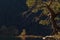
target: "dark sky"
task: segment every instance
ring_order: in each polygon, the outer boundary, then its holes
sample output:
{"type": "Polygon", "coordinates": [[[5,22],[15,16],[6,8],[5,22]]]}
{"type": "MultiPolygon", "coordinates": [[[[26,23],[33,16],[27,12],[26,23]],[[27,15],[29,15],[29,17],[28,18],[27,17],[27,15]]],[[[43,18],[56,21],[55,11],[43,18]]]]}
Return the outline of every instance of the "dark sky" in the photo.
{"type": "MultiPolygon", "coordinates": [[[[39,25],[39,24],[35,24],[36,23],[28,24],[30,20],[31,21],[30,19],[29,21],[25,21],[26,25],[24,24],[24,25],[21,25],[22,22],[24,21],[23,18],[21,17],[22,12],[24,12],[25,10],[27,10],[27,7],[26,4],[25,4],[26,0],[0,0],[0,25],[18,25],[18,27],[20,31],[22,28],[25,25],[26,29],[28,33],[32,33],[35,34],[35,33],[39,35],[42,32],[42,35],[45,33],[47,34],[47,32],[50,33],[48,29],[45,29],[45,27],[44,26],[42,27],[42,25],[39,25]],[[20,16],[18,16],[20,14],[20,16]],[[31,29],[33,29],[31,30],[31,29]],[[41,30],[43,30],[41,31],[41,30]],[[46,31],[48,31],[46,32],[46,31]],[[26,23],[27,22],[27,23],[26,23]],[[20,24],[20,25],[19,24],[20,24]],[[44,27],[44,28],[43,27],[44,27]],[[43,29],[44,29],[44,30],[43,29]],[[40,30],[40,31],[39,31],[40,30]],[[38,33],[39,33],[39,34],[38,33]]],[[[32,16],[32,15],[31,15],[32,16]]]]}
{"type": "Polygon", "coordinates": [[[19,22],[17,22],[20,18],[19,17],[21,16],[16,16],[22,13],[21,12],[25,10],[26,6],[25,8],[25,0],[0,0],[0,24],[3,25],[15,25],[19,22]]]}

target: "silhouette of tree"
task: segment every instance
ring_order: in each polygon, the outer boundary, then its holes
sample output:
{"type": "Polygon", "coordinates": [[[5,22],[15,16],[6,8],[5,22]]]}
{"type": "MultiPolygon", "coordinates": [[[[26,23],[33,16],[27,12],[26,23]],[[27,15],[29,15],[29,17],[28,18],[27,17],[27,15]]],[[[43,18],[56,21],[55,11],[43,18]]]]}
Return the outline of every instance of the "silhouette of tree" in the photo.
{"type": "Polygon", "coordinates": [[[49,25],[51,22],[51,27],[53,30],[52,34],[58,34],[59,31],[58,31],[60,28],[57,24],[55,18],[57,17],[59,19],[57,16],[60,15],[60,4],[59,0],[45,0],[47,1],[43,0],[28,0],[27,3],[28,8],[29,6],[29,10],[28,10],[24,12],[23,11],[23,16],[26,18],[30,18],[28,17],[33,13],[35,13],[34,16],[36,13],[37,12],[40,10],[42,10],[42,14],[41,12],[40,15],[34,17],[37,23],[38,22],[40,23],[38,24],[47,25],[45,24],[49,25]],[[44,20],[41,20],[40,17],[42,16],[46,16],[48,17],[44,20]],[[27,14],[28,15],[26,15],[26,14],[27,14]],[[24,16],[24,15],[25,15],[25,16],[24,16]]]}

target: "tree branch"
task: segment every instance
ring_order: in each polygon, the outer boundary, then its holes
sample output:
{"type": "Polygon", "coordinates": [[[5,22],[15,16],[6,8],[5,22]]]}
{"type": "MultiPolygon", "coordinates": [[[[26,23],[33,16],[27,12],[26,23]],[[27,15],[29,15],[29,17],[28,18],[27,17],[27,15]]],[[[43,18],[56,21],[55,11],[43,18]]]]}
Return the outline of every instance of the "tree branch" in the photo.
{"type": "Polygon", "coordinates": [[[23,13],[23,15],[24,15],[30,12],[30,14],[27,15],[30,15],[31,14],[32,10],[36,7],[37,3],[38,3],[37,0],[35,0],[35,4],[33,6],[23,13]]]}
{"type": "Polygon", "coordinates": [[[49,5],[49,7],[52,3],[52,0],[49,1],[51,1],[49,5]]]}
{"type": "Polygon", "coordinates": [[[54,35],[56,33],[57,34],[58,33],[57,28],[58,27],[55,20],[54,20],[56,16],[55,12],[51,9],[49,5],[46,4],[46,8],[50,11],[51,15],[51,20],[52,26],[54,33],[53,31],[54,35]]]}

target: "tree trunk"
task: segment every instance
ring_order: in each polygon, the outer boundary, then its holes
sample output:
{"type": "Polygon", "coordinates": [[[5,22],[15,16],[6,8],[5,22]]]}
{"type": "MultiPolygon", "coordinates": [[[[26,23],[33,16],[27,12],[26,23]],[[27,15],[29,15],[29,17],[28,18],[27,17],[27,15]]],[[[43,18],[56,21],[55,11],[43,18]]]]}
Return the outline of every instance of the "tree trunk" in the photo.
{"type": "Polygon", "coordinates": [[[57,28],[58,27],[55,20],[54,20],[56,16],[55,12],[49,7],[51,6],[46,5],[48,10],[50,11],[51,15],[51,21],[53,30],[53,34],[57,34],[58,33],[57,28]]]}

